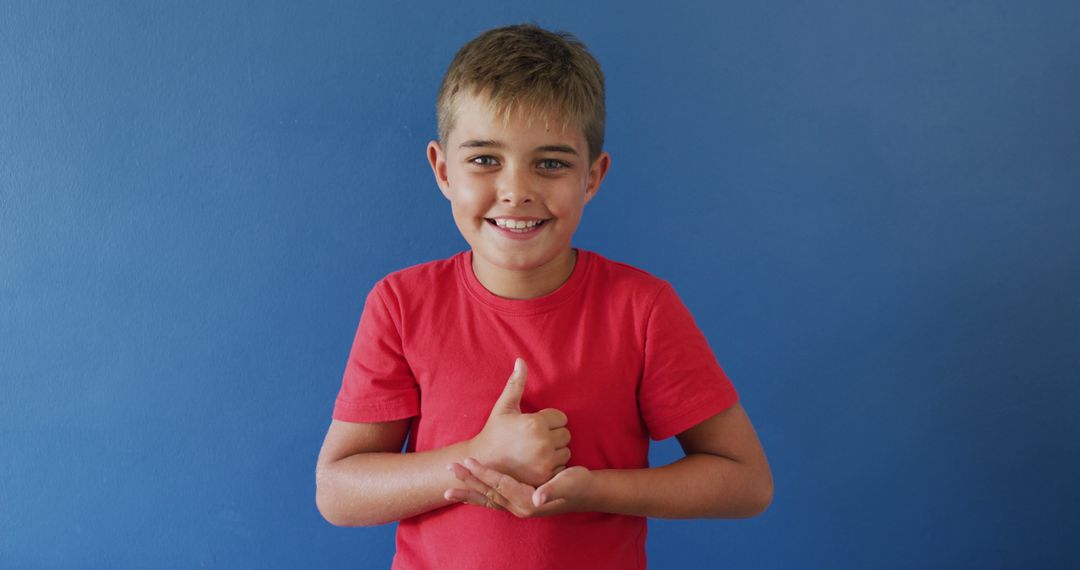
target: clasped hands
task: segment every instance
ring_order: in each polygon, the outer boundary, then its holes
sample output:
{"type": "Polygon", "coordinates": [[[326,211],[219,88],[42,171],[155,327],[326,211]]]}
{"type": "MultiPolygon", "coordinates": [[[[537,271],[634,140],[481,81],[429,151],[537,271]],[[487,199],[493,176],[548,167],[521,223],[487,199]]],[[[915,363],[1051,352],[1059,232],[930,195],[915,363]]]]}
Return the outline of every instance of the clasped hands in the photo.
{"type": "Polygon", "coordinates": [[[565,467],[571,455],[568,446],[570,439],[566,414],[551,408],[528,414],[520,413],[520,403],[527,376],[527,368],[523,359],[518,358],[504,390],[496,402],[483,429],[469,443],[469,457],[460,463],[456,462],[446,466],[467,488],[450,488],[443,494],[446,500],[508,511],[521,518],[527,518],[587,510],[586,500],[593,480],[592,473],[583,466],[565,467]]]}

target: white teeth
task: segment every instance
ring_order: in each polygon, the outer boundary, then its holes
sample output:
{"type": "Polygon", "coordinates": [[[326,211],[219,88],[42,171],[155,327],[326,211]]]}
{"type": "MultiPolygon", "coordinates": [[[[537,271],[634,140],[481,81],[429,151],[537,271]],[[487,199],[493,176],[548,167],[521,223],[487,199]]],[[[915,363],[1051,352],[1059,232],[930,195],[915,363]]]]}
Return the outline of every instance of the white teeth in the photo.
{"type": "Polygon", "coordinates": [[[510,229],[521,229],[530,228],[537,225],[542,221],[538,220],[532,220],[528,221],[520,220],[516,220],[496,219],[495,221],[498,226],[510,229]]]}

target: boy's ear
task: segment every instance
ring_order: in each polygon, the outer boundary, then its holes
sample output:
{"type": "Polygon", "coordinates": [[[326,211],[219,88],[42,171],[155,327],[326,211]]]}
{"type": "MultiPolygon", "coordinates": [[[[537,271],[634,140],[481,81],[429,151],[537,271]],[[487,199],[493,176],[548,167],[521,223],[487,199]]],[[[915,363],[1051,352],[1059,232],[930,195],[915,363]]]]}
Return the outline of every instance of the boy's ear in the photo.
{"type": "Polygon", "coordinates": [[[587,183],[585,203],[587,204],[595,195],[598,191],[601,183],[609,170],[611,163],[611,156],[604,150],[596,159],[590,167],[587,183]]]}
{"type": "Polygon", "coordinates": [[[427,156],[437,183],[444,196],[449,200],[449,184],[447,176],[446,161],[445,153],[440,145],[437,141],[433,140],[428,143],[427,150],[427,156]]]}

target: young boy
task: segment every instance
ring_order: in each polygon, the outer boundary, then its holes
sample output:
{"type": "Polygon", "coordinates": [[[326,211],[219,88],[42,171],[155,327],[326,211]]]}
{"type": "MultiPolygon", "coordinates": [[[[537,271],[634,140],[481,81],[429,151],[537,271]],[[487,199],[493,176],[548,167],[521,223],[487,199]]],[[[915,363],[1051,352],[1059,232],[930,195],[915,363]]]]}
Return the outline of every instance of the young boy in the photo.
{"type": "Polygon", "coordinates": [[[699,329],[669,283],[646,272],[570,245],[585,206],[596,194],[611,162],[603,147],[604,119],[603,77],[598,63],[574,37],[524,24],[488,31],[462,47],[446,73],[438,99],[439,141],[428,143],[428,156],[436,181],[470,250],[395,272],[376,283],[367,298],[317,467],[317,508],[335,525],[375,525],[399,520],[394,568],[645,568],[646,518],[751,517],[765,510],[772,499],[772,475],[753,427],[699,329]],[[675,435],[687,456],[669,466],[648,468],[648,444],[675,435]]]}

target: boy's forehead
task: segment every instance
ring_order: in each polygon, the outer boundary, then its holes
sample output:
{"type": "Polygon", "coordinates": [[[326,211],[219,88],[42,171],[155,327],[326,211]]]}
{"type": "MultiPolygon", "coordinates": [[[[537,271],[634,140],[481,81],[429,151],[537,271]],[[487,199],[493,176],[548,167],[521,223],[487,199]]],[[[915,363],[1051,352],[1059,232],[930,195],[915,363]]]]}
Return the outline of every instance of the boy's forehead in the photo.
{"type": "Polygon", "coordinates": [[[516,139],[527,138],[532,142],[542,142],[546,144],[571,145],[583,155],[586,143],[582,128],[556,110],[523,103],[508,105],[502,109],[496,108],[485,96],[458,94],[454,103],[454,125],[448,137],[451,144],[456,146],[468,141],[482,140],[509,143],[516,139]]]}

